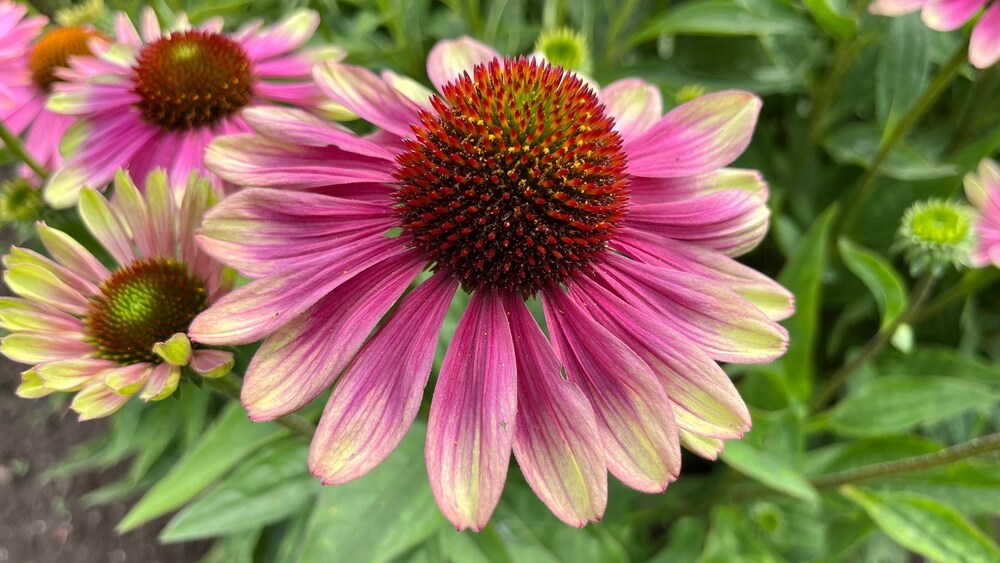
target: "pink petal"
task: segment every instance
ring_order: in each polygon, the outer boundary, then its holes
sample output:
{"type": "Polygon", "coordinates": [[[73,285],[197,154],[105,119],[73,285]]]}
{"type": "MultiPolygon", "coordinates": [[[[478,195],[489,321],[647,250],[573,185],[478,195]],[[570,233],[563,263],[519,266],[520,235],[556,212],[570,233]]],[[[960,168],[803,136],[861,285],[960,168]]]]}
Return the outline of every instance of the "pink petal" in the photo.
{"type": "Polygon", "coordinates": [[[220,350],[211,350],[201,349],[195,351],[190,366],[196,373],[205,377],[218,377],[226,374],[232,366],[234,360],[232,352],[220,350]]]}
{"type": "Polygon", "coordinates": [[[112,211],[106,200],[94,190],[88,188],[82,191],[80,195],[79,211],[88,229],[101,244],[114,258],[120,264],[129,264],[136,259],[134,249],[126,225],[122,223],[122,218],[112,211]]]}
{"type": "Polygon", "coordinates": [[[93,347],[79,338],[83,335],[69,333],[62,335],[47,333],[40,333],[18,332],[4,337],[0,343],[0,352],[12,360],[27,364],[39,364],[55,361],[81,359],[94,353],[93,347]]]}
{"type": "Polygon", "coordinates": [[[969,49],[969,61],[978,68],[983,69],[990,67],[1000,59],[1000,3],[995,3],[990,6],[974,28],[971,37],[969,49]]]}
{"type": "Polygon", "coordinates": [[[383,147],[365,139],[344,128],[299,109],[267,106],[247,108],[243,113],[244,119],[257,131],[269,137],[289,144],[319,147],[333,146],[355,154],[394,161],[394,155],[383,147]]]}
{"type": "Polygon", "coordinates": [[[308,310],[267,338],[255,355],[247,370],[241,396],[252,420],[259,421],[271,420],[299,409],[332,385],[385,314],[395,303],[424,266],[423,258],[410,253],[402,253],[385,259],[334,289],[308,310]]]}
{"type": "Polygon", "coordinates": [[[120,395],[102,383],[98,382],[77,393],[70,407],[79,414],[79,420],[82,421],[109,416],[121,408],[127,401],[129,397],[120,395]]]}
{"type": "Polygon", "coordinates": [[[951,31],[959,28],[969,20],[986,4],[988,0],[926,0],[922,13],[922,19],[927,26],[938,31],[951,31]]]}
{"type": "Polygon", "coordinates": [[[661,323],[696,343],[715,360],[744,363],[766,363],[783,354],[787,346],[787,331],[733,291],[708,279],[638,262],[610,253],[607,260],[594,266],[603,284],[612,289],[625,301],[659,319],[661,323]]]}
{"type": "Polygon", "coordinates": [[[560,364],[540,328],[518,294],[507,299],[506,306],[509,315],[517,366],[518,408],[513,449],[525,478],[538,496],[560,520],[570,525],[580,527],[591,521],[598,521],[603,514],[607,501],[607,471],[596,418],[587,398],[577,386],[563,379],[560,364]]]}
{"type": "Polygon", "coordinates": [[[769,193],[768,186],[759,171],[742,169],[724,168],[697,176],[673,178],[656,178],[634,177],[629,187],[630,200],[633,205],[646,205],[687,200],[724,191],[739,190],[746,192],[765,203],[768,199],[769,193]]]}
{"type": "Polygon", "coordinates": [[[426,459],[431,488],[444,515],[460,530],[468,526],[478,532],[486,525],[499,500],[506,477],[515,429],[517,406],[517,387],[515,361],[512,338],[501,300],[497,295],[477,292],[472,298],[459,323],[441,369],[431,404],[426,445],[426,459]]]}
{"type": "Polygon", "coordinates": [[[300,315],[333,290],[374,264],[395,254],[401,243],[398,239],[379,238],[359,242],[341,249],[339,253],[331,253],[329,263],[321,263],[283,275],[267,277],[252,282],[220,298],[215,304],[195,318],[188,331],[192,340],[211,345],[246,344],[273,333],[300,315]]]}
{"type": "Polygon", "coordinates": [[[446,84],[453,82],[465,73],[471,74],[476,65],[485,64],[499,57],[498,53],[490,47],[467,36],[463,36],[455,40],[440,40],[430,51],[427,58],[427,72],[431,82],[440,93],[446,84]]]}
{"type": "Polygon", "coordinates": [[[669,482],[675,480],[680,468],[679,442],[669,399],[649,367],[634,352],[586,313],[580,306],[559,288],[543,294],[545,317],[556,353],[562,359],[569,381],[579,386],[590,401],[595,414],[609,470],[628,486],[646,492],[662,492],[669,482]]]}
{"type": "Polygon", "coordinates": [[[620,133],[624,142],[635,138],[653,127],[661,118],[663,114],[662,98],[658,88],[639,79],[629,78],[614,82],[601,90],[600,99],[605,104],[607,112],[615,120],[615,130],[620,133]]]}
{"type": "Polygon", "coordinates": [[[591,280],[583,277],[571,289],[571,295],[579,301],[586,304],[594,319],[620,339],[652,369],[673,404],[673,413],[679,428],[704,436],[729,439],[741,437],[750,426],[750,416],[742,399],[730,379],[717,364],[696,346],[681,335],[668,331],[653,317],[633,307],[591,280]]]}
{"type": "Polygon", "coordinates": [[[692,199],[645,205],[632,205],[625,223],[633,229],[676,240],[688,241],[695,245],[720,251],[730,256],[739,256],[755,248],[766,235],[769,224],[770,212],[764,202],[748,192],[740,190],[727,190],[692,199]]]}
{"type": "Polygon", "coordinates": [[[333,100],[367,121],[402,138],[412,135],[410,125],[419,122],[419,106],[408,99],[367,69],[331,62],[316,65],[313,72],[315,81],[323,92],[333,100]]]}
{"type": "Polygon", "coordinates": [[[311,444],[309,465],[313,474],[321,478],[324,484],[340,484],[362,476],[379,464],[395,449],[411,427],[419,409],[432,365],[441,326],[457,286],[457,280],[447,275],[440,274],[431,277],[406,297],[384,325],[360,352],[342,377],[328,403],[311,444]]]}
{"type": "Polygon", "coordinates": [[[299,9],[293,12],[272,26],[264,30],[248,36],[240,42],[253,61],[262,60],[292,51],[302,46],[312,37],[320,22],[319,16],[315,11],[299,9]]]}
{"type": "Polygon", "coordinates": [[[690,176],[709,172],[727,165],[734,161],[749,144],[762,103],[760,99],[748,92],[724,91],[703,96],[673,109],[649,130],[625,143],[624,147],[629,159],[628,172],[634,176],[671,177],[690,176]]]}

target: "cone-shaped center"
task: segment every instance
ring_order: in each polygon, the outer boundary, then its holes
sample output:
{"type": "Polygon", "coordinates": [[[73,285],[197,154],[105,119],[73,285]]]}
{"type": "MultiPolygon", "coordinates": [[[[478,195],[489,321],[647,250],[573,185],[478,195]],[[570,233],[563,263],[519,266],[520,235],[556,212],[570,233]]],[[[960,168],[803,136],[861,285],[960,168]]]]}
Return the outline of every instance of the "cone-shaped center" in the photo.
{"type": "Polygon", "coordinates": [[[467,290],[488,289],[517,290],[531,295],[546,286],[565,281],[605,250],[626,210],[628,180],[620,138],[595,93],[577,77],[551,65],[520,57],[481,65],[443,88],[443,97],[432,100],[436,113],[424,112],[406,151],[399,155],[397,210],[413,245],[423,250],[437,269],[446,269],[458,276],[467,290]]]}
{"type": "Polygon", "coordinates": [[[169,130],[186,129],[212,124],[238,111],[250,102],[253,94],[253,79],[249,57],[238,43],[220,34],[192,30],[170,34],[155,41],[142,49],[137,58],[132,77],[134,90],[139,97],[138,107],[148,122],[169,130]]]}
{"type": "Polygon", "coordinates": [[[32,80],[39,87],[45,90],[49,90],[53,83],[60,80],[55,74],[55,69],[68,67],[68,58],[73,55],[93,55],[88,43],[90,39],[103,36],[97,32],[80,27],[60,27],[52,30],[37,41],[30,54],[28,63],[32,74],[32,80]]]}
{"type": "Polygon", "coordinates": [[[147,259],[121,268],[102,284],[100,295],[92,298],[93,308],[85,321],[88,334],[101,357],[124,364],[130,364],[157,360],[152,351],[153,344],[167,340],[176,333],[185,332],[196,315],[205,309],[207,296],[204,283],[189,272],[185,265],[170,259],[147,259]]]}

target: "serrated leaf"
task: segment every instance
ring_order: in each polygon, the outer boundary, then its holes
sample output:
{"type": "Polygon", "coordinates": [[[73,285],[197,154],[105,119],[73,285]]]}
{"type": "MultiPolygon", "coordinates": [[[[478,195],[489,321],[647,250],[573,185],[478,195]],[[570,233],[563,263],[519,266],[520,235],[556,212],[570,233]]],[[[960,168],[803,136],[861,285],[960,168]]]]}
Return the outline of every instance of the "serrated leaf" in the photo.
{"type": "Polygon", "coordinates": [[[830,207],[812,225],[778,277],[778,281],[796,296],[796,311],[794,315],[782,323],[789,331],[789,343],[788,350],[782,360],[786,383],[792,396],[802,402],[807,401],[811,394],[815,369],[815,352],[821,303],[822,276],[826,263],[826,255],[831,222],[836,213],[836,207],[830,207]]]}
{"type": "Polygon", "coordinates": [[[842,435],[871,436],[901,433],[919,425],[926,425],[944,420],[966,411],[986,407],[997,400],[998,395],[983,385],[961,379],[948,377],[885,376],[871,380],[849,395],[830,412],[829,421],[831,428],[842,435]]]}
{"type": "Polygon", "coordinates": [[[310,473],[308,467],[308,445],[300,439],[291,439],[271,446],[243,462],[234,472],[206,494],[177,514],[164,529],[159,539],[167,543],[229,534],[263,526],[283,519],[301,509],[319,492],[321,485],[310,473]]]}
{"type": "Polygon", "coordinates": [[[859,246],[855,245],[845,238],[841,238],[838,242],[840,253],[845,265],[860,279],[874,296],[878,304],[881,315],[880,328],[884,328],[892,323],[905,309],[907,301],[907,290],[902,278],[887,260],[874,252],[859,246]]]}
{"type": "Polygon", "coordinates": [[[947,562],[980,562],[1000,560],[1000,551],[994,541],[973,525],[955,509],[930,498],[910,493],[884,493],[847,486],[841,488],[841,493],[864,509],[880,529],[902,546],[936,561],[947,562]]]}
{"type": "Polygon", "coordinates": [[[290,433],[287,429],[272,423],[257,424],[249,421],[241,404],[235,403],[228,406],[215,423],[162,480],[157,483],[126,515],[118,525],[118,532],[124,533],[181,506],[214,482],[248,455],[267,444],[290,433]]]}
{"type": "Polygon", "coordinates": [[[722,458],[725,463],[739,472],[758,481],[772,489],[809,502],[816,502],[819,498],[817,492],[801,472],[783,459],[756,448],[743,441],[729,441],[726,445],[722,458]]]}
{"type": "Polygon", "coordinates": [[[347,553],[356,561],[385,561],[410,549],[447,524],[436,505],[431,493],[424,463],[424,448],[425,425],[418,422],[392,455],[369,474],[347,484],[326,486],[321,491],[303,540],[304,547],[300,563],[326,563],[347,553]]]}

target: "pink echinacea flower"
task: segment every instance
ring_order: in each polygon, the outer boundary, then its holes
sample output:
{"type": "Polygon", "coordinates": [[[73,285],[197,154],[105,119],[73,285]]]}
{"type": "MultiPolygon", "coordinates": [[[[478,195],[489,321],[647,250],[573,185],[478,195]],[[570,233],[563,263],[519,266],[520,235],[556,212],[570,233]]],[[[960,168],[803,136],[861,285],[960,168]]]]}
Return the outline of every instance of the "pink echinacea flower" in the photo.
{"type": "Polygon", "coordinates": [[[961,27],[985,8],[985,12],[973,28],[969,46],[969,62],[974,66],[981,69],[990,67],[1000,60],[1000,3],[992,0],[876,0],[868,7],[872,13],[887,16],[900,16],[920,10],[923,21],[929,28],[939,31],[952,31],[961,27]]]}
{"type": "Polygon", "coordinates": [[[983,267],[991,264],[996,267],[1000,267],[1000,167],[993,160],[985,159],[980,163],[977,172],[967,174],[964,181],[966,195],[969,200],[979,211],[979,215],[976,221],[976,233],[977,239],[976,246],[971,256],[971,264],[976,267],[983,267]]]}
{"type": "Polygon", "coordinates": [[[233,364],[232,352],[193,346],[186,333],[192,319],[231,288],[231,278],[223,266],[198,248],[193,234],[216,195],[209,181],[192,177],[180,205],[176,204],[163,171],[156,171],[147,178],[144,196],[123,171],[116,176],[114,200],[110,202],[90,188],[81,193],[79,211],[87,228],[115,260],[116,268],[110,270],[68,234],[40,223],[36,232],[51,258],[16,246],[3,259],[6,283],[16,296],[0,298],[0,325],[11,333],[0,343],[0,351],[10,359],[33,366],[23,373],[18,395],[29,399],[57,392],[77,392],[71,406],[82,420],[106,416],[116,411],[137,393],[143,400],[160,400],[174,392],[187,367],[205,378],[226,375],[233,364]]]}
{"type": "Polygon", "coordinates": [[[267,337],[247,370],[242,399],[254,420],[269,420],[300,408],[337,381],[312,443],[309,466],[326,483],[343,483],[365,474],[388,456],[411,427],[422,401],[444,317],[459,286],[471,294],[434,386],[426,445],[426,462],[432,490],[443,512],[457,528],[483,528],[501,496],[512,451],[530,485],[556,516],[575,527],[601,518],[607,501],[607,471],[638,491],[661,492],[680,470],[680,444],[710,459],[749,428],[750,416],[737,391],[716,361],[767,362],[784,353],[787,334],[775,321],[792,313],[792,296],[773,281],[731,258],[752,249],[768,231],[767,188],[756,171],[723,168],[748,146],[761,100],[746,92],[719,92],[663,113],[658,90],[636,79],[618,81],[598,92],[571,74],[538,60],[501,58],[491,49],[467,38],[438,44],[429,56],[428,74],[441,93],[432,95],[389,73],[381,78],[362,68],[333,63],[316,68],[317,82],[332,99],[383,130],[368,139],[297,110],[246,112],[255,133],[219,139],[207,151],[208,166],[227,180],[246,187],[209,212],[199,238],[207,251],[254,279],[204,312],[192,323],[191,337],[207,344],[246,343],[267,337]],[[540,298],[548,337],[525,303],[540,298]],[[433,274],[405,293],[426,269],[433,274]]]}
{"type": "Polygon", "coordinates": [[[86,60],[76,59],[65,75],[70,81],[57,84],[49,108],[80,118],[79,131],[71,131],[71,153],[44,189],[47,202],[55,208],[74,205],[81,186],[103,188],[119,165],[141,178],[157,167],[166,169],[178,197],[190,172],[207,173],[203,161],[204,148],[217,136],[249,130],[241,114],[249,107],[275,107],[286,104],[315,110],[322,101],[318,90],[310,79],[311,67],[318,61],[339,59],[343,53],[333,48],[299,50],[317,28],[319,17],[313,11],[297,10],[273,26],[264,28],[258,21],[232,34],[222,33],[222,20],[211,20],[191,29],[182,18],[173,31],[163,33],[151,8],[144,11],[139,33],[124,13],[117,16],[115,44],[86,60]]]}

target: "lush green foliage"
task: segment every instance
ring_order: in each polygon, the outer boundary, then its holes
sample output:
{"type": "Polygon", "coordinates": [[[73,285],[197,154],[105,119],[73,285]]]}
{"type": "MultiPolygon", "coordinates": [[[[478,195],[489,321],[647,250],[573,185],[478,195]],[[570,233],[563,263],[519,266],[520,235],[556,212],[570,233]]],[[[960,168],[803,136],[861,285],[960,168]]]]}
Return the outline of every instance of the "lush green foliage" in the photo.
{"type": "MultiPolygon", "coordinates": [[[[232,27],[252,18],[272,20],[300,5],[316,9],[324,20],[315,40],[345,47],[352,63],[394,70],[426,82],[425,56],[436,40],[468,34],[511,54],[529,52],[541,30],[565,25],[586,35],[592,52],[594,78],[599,84],[634,75],[658,85],[670,105],[703,90],[748,89],[764,97],[764,108],[754,141],[737,165],[761,170],[771,186],[772,231],[766,242],[743,260],[779,280],[796,294],[797,314],[784,323],[791,335],[788,353],[774,364],[729,370],[753,413],[754,429],[714,464],[686,454],[682,476],[661,495],[644,495],[614,483],[605,520],[577,531],[558,522],[535,497],[515,468],[490,525],[482,533],[454,532],[436,509],[422,464],[423,430],[419,422],[392,458],[366,477],[345,486],[321,487],[305,466],[307,442],[278,425],[248,422],[237,405],[189,384],[177,399],[144,408],[132,403],[116,416],[107,439],[80,451],[60,471],[75,471],[131,459],[127,480],[91,494],[92,503],[134,495],[139,500],[118,527],[124,532],[180,507],[163,532],[163,542],[220,537],[208,561],[305,561],[364,560],[437,561],[720,561],[846,560],[908,561],[908,550],[942,562],[1000,560],[992,533],[1000,508],[1000,459],[993,457],[951,459],[859,477],[848,470],[926,455],[1000,430],[1000,318],[993,271],[946,271],[939,277],[912,278],[892,240],[905,209],[921,199],[961,197],[961,176],[1000,148],[1000,83],[996,67],[980,72],[964,63],[968,31],[945,34],[927,30],[916,15],[890,19],[867,15],[866,3],[843,0],[597,0],[582,2],[559,0],[152,0],[163,18],[183,9],[196,21],[221,14],[232,27]]],[[[136,0],[109,3],[134,14],[142,4],[136,0]]],[[[445,325],[455,327],[457,307],[445,325]]],[[[304,413],[315,421],[318,407],[304,413]]]]}

